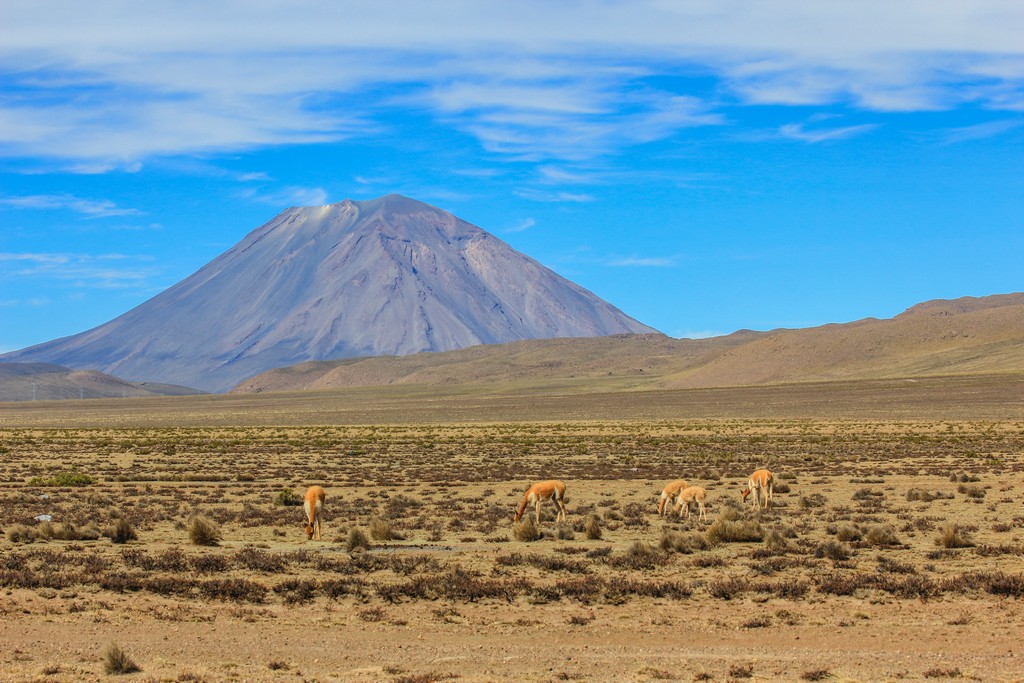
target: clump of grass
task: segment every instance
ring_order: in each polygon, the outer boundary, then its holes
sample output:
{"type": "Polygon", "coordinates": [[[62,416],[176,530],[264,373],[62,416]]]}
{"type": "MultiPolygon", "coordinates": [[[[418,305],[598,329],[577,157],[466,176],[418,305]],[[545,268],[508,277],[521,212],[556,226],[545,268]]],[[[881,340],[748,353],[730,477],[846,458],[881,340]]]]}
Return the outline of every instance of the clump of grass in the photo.
{"type": "Polygon", "coordinates": [[[194,545],[207,546],[217,546],[221,540],[222,536],[219,528],[213,520],[201,515],[196,515],[191,518],[187,526],[187,530],[189,537],[194,545]]]}
{"type": "Polygon", "coordinates": [[[957,524],[947,524],[941,533],[935,540],[935,545],[945,548],[954,548],[973,547],[976,545],[968,532],[957,524]]]}
{"type": "Polygon", "coordinates": [[[283,489],[274,497],[274,504],[281,506],[299,506],[303,504],[303,499],[290,489],[283,489]]]}
{"type": "Polygon", "coordinates": [[[821,681],[833,676],[828,669],[817,669],[804,672],[800,675],[800,680],[813,681],[821,681]]]}
{"type": "Polygon", "coordinates": [[[623,555],[611,558],[611,564],[616,567],[637,570],[651,569],[664,564],[669,560],[665,552],[648,543],[636,540],[623,555]]]}
{"type": "Polygon", "coordinates": [[[689,554],[711,548],[712,544],[704,534],[697,532],[681,532],[665,530],[662,535],[660,542],[660,546],[664,551],[689,554]]]}
{"type": "Polygon", "coordinates": [[[141,671],[141,668],[118,644],[111,642],[103,653],[104,672],[113,675],[121,675],[133,673],[141,671]]]}
{"type": "Polygon", "coordinates": [[[753,678],[753,664],[735,664],[730,667],[729,674],[732,678],[742,679],[753,678]]]}
{"type": "Polygon", "coordinates": [[[868,545],[885,547],[890,546],[901,545],[898,539],[894,528],[888,525],[875,525],[868,530],[863,539],[868,545]]]}
{"type": "Polygon", "coordinates": [[[846,542],[855,542],[860,541],[863,536],[862,530],[856,526],[844,526],[837,529],[836,536],[839,541],[846,542]]]}
{"type": "Polygon", "coordinates": [[[601,540],[603,532],[600,519],[598,515],[591,513],[587,518],[584,524],[584,533],[587,539],[592,540],[601,540]]]}
{"type": "Polygon", "coordinates": [[[829,540],[818,544],[814,552],[815,557],[830,559],[834,561],[844,561],[849,559],[850,555],[850,549],[843,543],[836,541],[829,540]]]}
{"type": "Polygon", "coordinates": [[[535,523],[531,519],[527,518],[513,526],[513,537],[520,542],[530,542],[538,540],[541,536],[540,532],[535,523]]]}
{"type": "Polygon", "coordinates": [[[23,524],[13,524],[7,531],[7,538],[10,543],[30,543],[36,540],[37,534],[35,530],[23,524]]]}
{"type": "Polygon", "coordinates": [[[88,486],[95,483],[95,479],[89,475],[73,470],[66,470],[57,473],[49,478],[33,477],[27,483],[28,486],[44,487],[75,487],[88,486]]]}
{"type": "Polygon", "coordinates": [[[137,533],[129,521],[121,517],[114,526],[106,531],[104,535],[110,538],[113,543],[118,544],[123,544],[133,540],[137,540],[137,533]]]}
{"type": "Polygon", "coordinates": [[[347,551],[351,553],[356,551],[369,549],[371,546],[370,540],[365,532],[358,528],[352,528],[349,532],[345,545],[347,551]]]}
{"type": "Polygon", "coordinates": [[[381,541],[402,540],[403,536],[392,528],[391,524],[382,518],[376,517],[370,520],[369,528],[370,536],[375,540],[381,541]]]}
{"type": "Polygon", "coordinates": [[[979,486],[961,484],[957,487],[957,491],[969,498],[980,499],[985,497],[986,491],[983,487],[979,486]]]}
{"type": "Polygon", "coordinates": [[[719,517],[706,531],[706,537],[711,543],[752,542],[758,542],[762,540],[764,534],[761,525],[755,520],[728,520],[724,515],[719,517]]]}

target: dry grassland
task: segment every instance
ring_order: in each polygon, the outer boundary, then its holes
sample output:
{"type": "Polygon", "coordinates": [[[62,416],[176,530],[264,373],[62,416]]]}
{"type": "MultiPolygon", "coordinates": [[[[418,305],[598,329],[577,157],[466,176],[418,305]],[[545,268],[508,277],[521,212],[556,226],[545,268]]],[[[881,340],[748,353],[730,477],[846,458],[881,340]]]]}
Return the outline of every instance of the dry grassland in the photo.
{"type": "Polygon", "coordinates": [[[104,680],[126,659],[140,668],[129,680],[429,681],[560,680],[1019,680],[1024,670],[1024,519],[1019,482],[1024,475],[1024,420],[642,419],[631,420],[238,427],[2,427],[0,435],[0,679],[16,681],[104,680]],[[556,527],[548,506],[538,540],[510,521],[527,483],[555,476],[568,484],[569,521],[556,527]],[[664,482],[681,477],[708,490],[709,523],[657,517],[657,499],[664,482]],[[739,506],[739,490],[749,472],[764,465],[779,475],[774,505],[767,512],[739,506]],[[301,508],[290,504],[313,482],[328,489],[323,542],[306,542],[301,508]]]}

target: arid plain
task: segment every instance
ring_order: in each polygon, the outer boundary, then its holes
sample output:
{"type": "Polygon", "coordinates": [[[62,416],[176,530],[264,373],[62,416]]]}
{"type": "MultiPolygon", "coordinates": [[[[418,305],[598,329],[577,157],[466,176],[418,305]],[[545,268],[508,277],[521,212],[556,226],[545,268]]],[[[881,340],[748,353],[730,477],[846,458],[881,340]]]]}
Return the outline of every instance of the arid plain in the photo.
{"type": "Polygon", "coordinates": [[[5,404],[0,412],[0,587],[0,668],[6,681],[104,680],[112,661],[138,665],[130,680],[488,681],[493,680],[1019,680],[1024,669],[1024,518],[1018,496],[1024,469],[1024,411],[1019,374],[674,391],[604,392],[598,387],[441,387],[73,402],[5,404]],[[567,483],[568,521],[558,526],[546,507],[539,539],[511,519],[528,482],[558,477],[567,483]],[[658,518],[657,498],[664,483],[680,477],[708,489],[708,522],[658,518]],[[323,541],[306,541],[302,509],[289,503],[315,482],[328,489],[323,541]],[[778,488],[768,511],[740,506],[739,490],[751,471],[764,465],[776,472],[778,488]],[[127,656],[111,657],[113,643],[127,656]]]}

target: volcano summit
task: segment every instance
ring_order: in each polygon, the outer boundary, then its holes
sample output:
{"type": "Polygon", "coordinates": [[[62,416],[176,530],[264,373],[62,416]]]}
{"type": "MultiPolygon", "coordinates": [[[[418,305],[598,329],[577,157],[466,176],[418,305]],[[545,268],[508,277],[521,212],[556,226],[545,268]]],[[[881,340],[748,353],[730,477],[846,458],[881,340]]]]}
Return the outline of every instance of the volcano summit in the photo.
{"type": "Polygon", "coordinates": [[[542,338],[598,336],[655,331],[480,229],[441,209],[394,194],[370,201],[346,201],[325,206],[289,208],[186,279],[112,321],[85,332],[6,354],[0,360],[48,362],[78,369],[99,370],[128,380],[169,383],[222,392],[248,377],[270,369],[306,361],[451,350],[476,345],[542,338]]]}

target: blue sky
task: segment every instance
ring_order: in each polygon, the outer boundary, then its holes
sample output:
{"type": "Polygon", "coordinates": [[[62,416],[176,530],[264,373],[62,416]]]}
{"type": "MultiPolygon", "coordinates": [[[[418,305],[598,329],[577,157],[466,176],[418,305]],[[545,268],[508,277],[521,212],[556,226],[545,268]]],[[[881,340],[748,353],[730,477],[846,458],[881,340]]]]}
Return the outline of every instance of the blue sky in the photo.
{"type": "Polygon", "coordinates": [[[124,312],[187,276],[288,206],[373,198],[394,191],[440,206],[477,225],[648,324],[674,336],[704,336],[748,328],[800,327],[894,315],[921,300],[1024,291],[1024,40],[1024,5],[1015,0],[881,2],[729,1],[465,2],[60,2],[5,0],[0,10],[0,352],[87,330],[124,312]]]}

